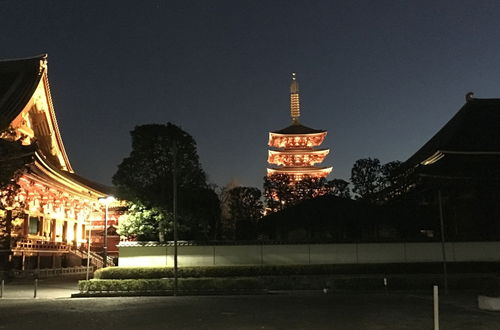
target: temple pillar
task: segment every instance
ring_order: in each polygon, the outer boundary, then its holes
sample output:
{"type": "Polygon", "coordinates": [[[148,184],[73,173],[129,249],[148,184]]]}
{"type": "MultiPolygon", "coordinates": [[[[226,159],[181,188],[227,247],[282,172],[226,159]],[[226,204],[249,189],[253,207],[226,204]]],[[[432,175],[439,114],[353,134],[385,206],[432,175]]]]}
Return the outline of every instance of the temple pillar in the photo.
{"type": "Polygon", "coordinates": [[[22,257],[21,266],[21,270],[23,270],[24,272],[25,268],[25,254],[26,253],[22,252],[22,257]]]}
{"type": "Polygon", "coordinates": [[[55,242],[56,238],[56,221],[57,220],[53,219],[51,221],[51,233],[50,231],[51,235],[50,240],[53,242],[55,242]]]}
{"type": "Polygon", "coordinates": [[[23,234],[26,238],[28,236],[29,230],[29,215],[25,215],[24,217],[23,226],[23,234]]]}

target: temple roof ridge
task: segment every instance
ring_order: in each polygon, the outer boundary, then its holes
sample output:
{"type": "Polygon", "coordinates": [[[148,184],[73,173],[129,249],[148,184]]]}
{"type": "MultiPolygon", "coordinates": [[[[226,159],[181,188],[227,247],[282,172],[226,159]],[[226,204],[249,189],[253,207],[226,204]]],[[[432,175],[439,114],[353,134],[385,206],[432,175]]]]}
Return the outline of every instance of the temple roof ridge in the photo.
{"type": "Polygon", "coordinates": [[[20,58],[10,58],[0,59],[0,62],[4,62],[25,61],[39,59],[46,59],[48,58],[48,54],[47,53],[43,53],[38,55],[26,57],[20,58]]]}
{"type": "Polygon", "coordinates": [[[455,151],[479,151],[483,152],[490,151],[500,151],[500,98],[482,99],[469,97],[466,102],[453,117],[418,150],[403,164],[406,166],[414,166],[426,160],[440,150],[455,151]]]}

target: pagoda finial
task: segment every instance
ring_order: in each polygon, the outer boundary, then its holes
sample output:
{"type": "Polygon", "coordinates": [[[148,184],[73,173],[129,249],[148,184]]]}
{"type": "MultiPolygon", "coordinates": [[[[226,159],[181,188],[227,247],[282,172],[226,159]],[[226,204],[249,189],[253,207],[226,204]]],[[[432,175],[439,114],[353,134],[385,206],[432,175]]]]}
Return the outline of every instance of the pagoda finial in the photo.
{"type": "Polygon", "coordinates": [[[299,124],[298,118],[300,117],[300,112],[299,91],[299,86],[295,72],[293,72],[292,75],[292,80],[290,86],[290,108],[293,124],[299,124]]]}

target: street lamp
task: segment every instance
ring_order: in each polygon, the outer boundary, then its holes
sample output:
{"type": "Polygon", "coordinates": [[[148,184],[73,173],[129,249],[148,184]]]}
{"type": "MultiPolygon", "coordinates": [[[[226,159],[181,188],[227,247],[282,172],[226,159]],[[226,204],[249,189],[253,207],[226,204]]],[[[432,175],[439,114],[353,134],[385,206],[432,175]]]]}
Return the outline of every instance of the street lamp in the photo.
{"type": "Polygon", "coordinates": [[[87,236],[88,241],[87,250],[87,261],[86,278],[87,282],[89,280],[90,266],[90,259],[91,241],[91,230],[90,215],[90,211],[87,216],[88,232],[88,238],[87,236]]]}
{"type": "Polygon", "coordinates": [[[105,206],[105,213],[104,234],[104,246],[103,267],[107,267],[107,259],[108,255],[107,252],[108,244],[107,240],[108,222],[108,216],[109,204],[115,201],[116,199],[112,196],[105,196],[107,197],[102,197],[98,199],[100,203],[104,204],[105,206]]]}

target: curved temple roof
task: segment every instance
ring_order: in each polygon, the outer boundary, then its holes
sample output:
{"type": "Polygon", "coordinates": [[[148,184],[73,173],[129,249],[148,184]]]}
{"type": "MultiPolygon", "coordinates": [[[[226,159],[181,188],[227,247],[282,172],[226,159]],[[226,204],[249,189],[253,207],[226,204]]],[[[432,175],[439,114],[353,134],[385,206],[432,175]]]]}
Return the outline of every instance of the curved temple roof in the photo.
{"type": "Polygon", "coordinates": [[[61,138],[51,99],[47,75],[47,54],[42,54],[34,57],[8,60],[0,60],[0,132],[7,129],[21,118],[23,111],[30,111],[34,106],[34,96],[42,92],[44,103],[43,110],[47,114],[39,117],[39,123],[44,121],[44,130],[50,131],[44,136],[38,136],[34,133],[35,141],[39,138],[36,148],[34,162],[31,166],[30,172],[44,176],[48,173],[52,173],[53,177],[68,188],[80,192],[84,191],[89,194],[103,196],[112,192],[112,188],[91,181],[79,176],[73,172],[61,138]],[[57,156],[54,156],[52,148],[55,148],[57,156]]]}
{"type": "Polygon", "coordinates": [[[6,129],[10,124],[22,111],[33,95],[38,85],[43,74],[43,71],[41,63],[46,61],[47,55],[44,54],[30,58],[7,60],[0,60],[0,131],[6,129]]]}
{"type": "Polygon", "coordinates": [[[426,143],[413,155],[403,164],[406,166],[415,166],[419,164],[430,164],[442,158],[444,154],[451,153],[486,154],[491,153],[500,152],[500,99],[483,99],[469,98],[464,106],[426,143]]]}

